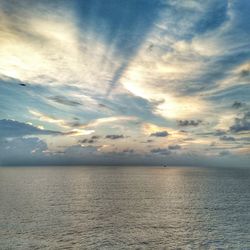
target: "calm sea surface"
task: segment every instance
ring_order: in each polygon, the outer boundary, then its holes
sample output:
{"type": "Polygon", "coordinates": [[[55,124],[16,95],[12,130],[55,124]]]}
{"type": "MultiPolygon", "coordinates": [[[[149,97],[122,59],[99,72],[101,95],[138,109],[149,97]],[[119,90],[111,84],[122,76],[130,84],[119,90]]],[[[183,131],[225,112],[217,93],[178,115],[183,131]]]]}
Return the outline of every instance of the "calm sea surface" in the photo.
{"type": "Polygon", "coordinates": [[[250,169],[234,169],[174,167],[165,168],[155,167],[31,167],[9,168],[0,168],[0,249],[250,249],[250,169]]]}

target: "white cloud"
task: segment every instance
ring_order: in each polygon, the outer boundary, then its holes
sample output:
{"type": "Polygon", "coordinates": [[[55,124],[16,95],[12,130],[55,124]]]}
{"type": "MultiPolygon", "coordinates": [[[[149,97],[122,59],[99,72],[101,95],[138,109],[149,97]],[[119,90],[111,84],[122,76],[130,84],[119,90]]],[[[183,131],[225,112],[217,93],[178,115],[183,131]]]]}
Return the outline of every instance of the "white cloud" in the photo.
{"type": "Polygon", "coordinates": [[[9,15],[2,11],[1,13],[2,19],[0,33],[0,40],[1,44],[0,51],[0,75],[18,79],[33,84],[38,84],[55,86],[58,85],[65,85],[76,86],[81,90],[90,92],[95,90],[95,94],[104,94],[108,88],[114,73],[120,65],[119,57],[115,59],[109,44],[106,43],[100,34],[96,34],[87,29],[79,30],[75,19],[74,12],[69,9],[64,9],[54,10],[37,8],[33,11],[25,10],[25,6],[19,6],[20,10],[14,9],[15,15],[9,15]],[[109,54],[106,53],[109,48],[109,54]]]}

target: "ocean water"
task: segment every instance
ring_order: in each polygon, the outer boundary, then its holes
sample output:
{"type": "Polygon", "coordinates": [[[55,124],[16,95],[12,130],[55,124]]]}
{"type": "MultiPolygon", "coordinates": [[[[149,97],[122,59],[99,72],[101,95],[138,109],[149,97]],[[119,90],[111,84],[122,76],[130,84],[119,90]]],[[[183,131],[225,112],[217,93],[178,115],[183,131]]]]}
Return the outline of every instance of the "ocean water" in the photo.
{"type": "Polygon", "coordinates": [[[0,249],[117,249],[250,249],[250,169],[170,167],[166,168],[156,167],[32,167],[8,168],[0,168],[0,249]]]}

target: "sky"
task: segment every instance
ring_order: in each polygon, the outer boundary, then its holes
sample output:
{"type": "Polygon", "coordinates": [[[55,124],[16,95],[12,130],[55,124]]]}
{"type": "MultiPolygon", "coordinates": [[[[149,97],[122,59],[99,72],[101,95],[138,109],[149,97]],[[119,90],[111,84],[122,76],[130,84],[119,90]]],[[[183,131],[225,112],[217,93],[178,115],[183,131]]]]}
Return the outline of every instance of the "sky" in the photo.
{"type": "Polygon", "coordinates": [[[249,165],[250,155],[250,0],[66,0],[0,0],[0,165],[143,165],[226,166],[244,167],[249,165]]]}

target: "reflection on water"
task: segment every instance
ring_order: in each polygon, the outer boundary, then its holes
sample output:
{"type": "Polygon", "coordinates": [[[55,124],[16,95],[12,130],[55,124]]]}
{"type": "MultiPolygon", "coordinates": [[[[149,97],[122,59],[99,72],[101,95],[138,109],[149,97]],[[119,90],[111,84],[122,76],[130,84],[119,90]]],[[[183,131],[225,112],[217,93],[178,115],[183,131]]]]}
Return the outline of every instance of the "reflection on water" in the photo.
{"type": "Polygon", "coordinates": [[[250,249],[250,192],[250,169],[181,168],[177,167],[162,168],[156,167],[147,168],[140,167],[38,167],[36,168],[0,168],[0,249],[164,249],[250,249]]]}

